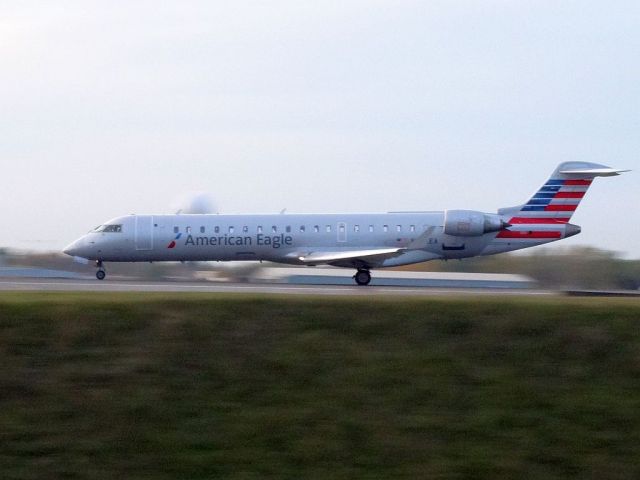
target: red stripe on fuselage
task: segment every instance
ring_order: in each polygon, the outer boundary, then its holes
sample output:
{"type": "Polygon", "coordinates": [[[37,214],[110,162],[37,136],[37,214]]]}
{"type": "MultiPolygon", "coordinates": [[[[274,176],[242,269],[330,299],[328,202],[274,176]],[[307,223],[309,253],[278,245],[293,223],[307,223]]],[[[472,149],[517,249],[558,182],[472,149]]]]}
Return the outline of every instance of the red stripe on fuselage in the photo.
{"type": "Polygon", "coordinates": [[[575,211],[578,205],[554,204],[556,205],[549,205],[545,207],[545,211],[575,211]]]}
{"type": "Polygon", "coordinates": [[[513,224],[563,224],[569,222],[570,219],[566,217],[558,218],[548,218],[520,217],[515,217],[510,219],[508,223],[513,224]]]}
{"type": "Polygon", "coordinates": [[[504,230],[500,231],[496,238],[510,238],[515,239],[519,238],[530,239],[557,239],[561,238],[561,232],[553,231],[514,231],[504,230]]]}

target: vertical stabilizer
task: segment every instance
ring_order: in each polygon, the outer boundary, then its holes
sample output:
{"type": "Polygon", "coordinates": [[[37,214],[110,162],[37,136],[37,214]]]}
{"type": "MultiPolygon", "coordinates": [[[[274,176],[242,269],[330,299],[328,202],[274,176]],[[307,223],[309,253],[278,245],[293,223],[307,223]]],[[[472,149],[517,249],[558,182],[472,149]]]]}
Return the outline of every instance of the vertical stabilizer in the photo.
{"type": "Polygon", "coordinates": [[[498,213],[505,222],[509,224],[509,228],[501,231],[496,235],[495,243],[490,248],[489,253],[495,253],[533,246],[569,237],[580,233],[580,227],[569,223],[573,215],[592,183],[595,177],[602,176],[615,176],[626,170],[616,170],[606,166],[587,162],[566,162],[559,165],[550,177],[525,204],[520,206],[500,209],[498,213]]]}
{"type": "Polygon", "coordinates": [[[499,213],[506,216],[505,220],[512,225],[523,224],[564,224],[568,223],[588,190],[595,177],[600,176],[615,176],[626,170],[616,170],[606,166],[587,162],[566,162],[559,165],[552,175],[523,206],[500,210],[499,213]]]}

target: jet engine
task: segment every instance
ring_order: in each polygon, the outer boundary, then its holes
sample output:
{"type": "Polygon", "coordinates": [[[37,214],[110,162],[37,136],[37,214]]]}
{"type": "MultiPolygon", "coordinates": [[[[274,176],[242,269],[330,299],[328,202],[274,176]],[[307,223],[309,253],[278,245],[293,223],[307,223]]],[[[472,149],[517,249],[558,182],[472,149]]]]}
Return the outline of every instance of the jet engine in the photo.
{"type": "Polygon", "coordinates": [[[480,236],[487,233],[497,232],[511,226],[506,222],[504,222],[500,216],[495,214],[489,214],[481,212],[468,210],[446,210],[444,216],[444,233],[449,235],[466,237],[475,236],[480,236]]]}

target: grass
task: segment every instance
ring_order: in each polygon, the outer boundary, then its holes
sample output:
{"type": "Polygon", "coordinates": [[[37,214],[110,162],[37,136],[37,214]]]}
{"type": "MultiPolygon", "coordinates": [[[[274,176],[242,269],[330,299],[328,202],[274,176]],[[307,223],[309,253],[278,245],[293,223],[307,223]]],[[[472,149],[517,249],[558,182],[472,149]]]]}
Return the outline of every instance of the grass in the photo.
{"type": "Polygon", "coordinates": [[[525,478],[640,478],[640,302],[632,299],[416,299],[302,298],[235,295],[0,293],[0,470],[2,478],[187,479],[212,478],[440,478],[444,479],[525,478]]]}

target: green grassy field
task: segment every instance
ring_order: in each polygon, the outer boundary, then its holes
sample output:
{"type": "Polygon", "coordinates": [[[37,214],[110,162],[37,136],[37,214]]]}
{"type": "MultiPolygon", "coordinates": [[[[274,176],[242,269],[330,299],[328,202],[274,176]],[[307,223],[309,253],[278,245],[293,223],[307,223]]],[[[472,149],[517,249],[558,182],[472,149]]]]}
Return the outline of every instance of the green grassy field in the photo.
{"type": "Polygon", "coordinates": [[[367,299],[158,294],[6,294],[0,294],[0,478],[5,478],[188,479],[211,478],[443,478],[555,478],[632,479],[640,476],[640,301],[630,299],[367,299]]]}

